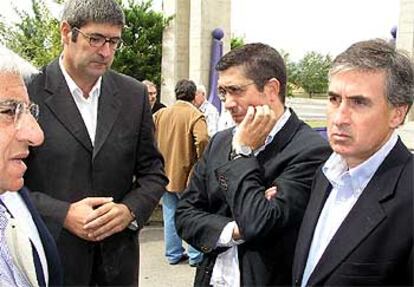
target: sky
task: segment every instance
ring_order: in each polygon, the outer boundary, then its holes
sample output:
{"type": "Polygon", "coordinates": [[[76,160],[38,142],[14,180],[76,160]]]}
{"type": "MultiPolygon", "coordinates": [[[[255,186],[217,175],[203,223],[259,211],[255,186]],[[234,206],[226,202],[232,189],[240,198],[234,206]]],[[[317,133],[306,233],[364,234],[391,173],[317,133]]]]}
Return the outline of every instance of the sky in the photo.
{"type": "MultiPolygon", "coordinates": [[[[245,42],[264,42],[278,49],[289,53],[292,60],[297,61],[307,52],[313,51],[334,56],[344,50],[354,42],[378,37],[387,39],[391,38],[390,32],[393,26],[398,25],[399,9],[400,0],[232,0],[231,23],[232,35],[244,38],[245,42]]],[[[21,7],[30,6],[30,0],[0,0],[0,14],[9,19],[16,19],[13,15],[12,4],[21,7]]],[[[153,0],[155,9],[161,9],[161,2],[167,0],[153,0]]]]}

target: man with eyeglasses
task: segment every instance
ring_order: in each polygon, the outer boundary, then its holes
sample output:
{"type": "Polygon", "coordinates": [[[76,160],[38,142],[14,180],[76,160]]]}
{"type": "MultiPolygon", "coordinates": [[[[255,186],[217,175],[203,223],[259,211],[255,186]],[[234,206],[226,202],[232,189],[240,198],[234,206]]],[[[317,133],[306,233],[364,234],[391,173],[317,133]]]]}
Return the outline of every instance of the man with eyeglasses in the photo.
{"type": "Polygon", "coordinates": [[[285,63],[279,53],[269,45],[254,43],[232,50],[221,58],[216,67],[219,72],[218,89],[222,101],[236,123],[236,127],[219,132],[211,139],[203,155],[194,168],[193,176],[177,207],[176,214],[176,225],[178,234],[191,245],[204,252],[203,261],[197,269],[194,286],[287,286],[291,284],[291,268],[297,234],[309,196],[312,179],[317,168],[328,156],[330,152],[328,145],[319,135],[297,117],[292,109],[285,107],[285,97],[287,80],[285,63]]]}
{"type": "Polygon", "coordinates": [[[34,191],[32,197],[57,243],[61,256],[64,269],[64,285],[77,286],[137,286],[139,263],[138,231],[148,219],[163,193],[168,180],[164,174],[162,157],[155,146],[152,116],[145,85],[127,76],[110,70],[116,50],[121,47],[122,28],[125,21],[122,9],[115,0],[67,0],[64,6],[60,28],[63,51],[60,57],[45,67],[28,87],[30,96],[42,109],[39,122],[45,133],[45,144],[34,149],[27,161],[28,171],[25,178],[28,186],[34,191]]]}
{"type": "Polygon", "coordinates": [[[57,286],[62,284],[62,270],[57,247],[52,237],[30,199],[29,195],[30,191],[24,187],[23,176],[26,170],[25,159],[29,154],[29,147],[41,145],[45,137],[36,120],[39,114],[39,106],[30,102],[24,82],[23,77],[28,76],[33,72],[27,69],[15,54],[5,51],[0,51],[0,199],[0,286],[20,287],[33,286],[57,286]]]}
{"type": "Polygon", "coordinates": [[[165,108],[166,106],[157,100],[157,89],[156,85],[152,82],[148,80],[143,80],[142,83],[146,85],[148,90],[149,103],[150,103],[152,114],[153,114],[162,108],[165,108]]]}

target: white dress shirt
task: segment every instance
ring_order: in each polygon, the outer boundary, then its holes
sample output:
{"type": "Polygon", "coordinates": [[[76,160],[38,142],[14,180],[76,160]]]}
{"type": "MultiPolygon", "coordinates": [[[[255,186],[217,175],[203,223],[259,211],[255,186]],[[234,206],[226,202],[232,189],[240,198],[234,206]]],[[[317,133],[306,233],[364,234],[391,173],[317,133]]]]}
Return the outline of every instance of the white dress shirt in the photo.
{"type": "Polygon", "coordinates": [[[218,111],[214,105],[209,102],[210,101],[205,100],[201,106],[200,105],[199,109],[204,115],[206,119],[208,130],[208,134],[210,138],[217,132],[218,126],[219,115],[218,111]]]}
{"type": "Polygon", "coordinates": [[[101,89],[102,77],[100,77],[92,88],[88,96],[86,98],[82,91],[70,76],[65,69],[63,65],[63,54],[59,59],[59,64],[67,84],[80,113],[87,129],[92,145],[94,147],[94,143],[96,131],[97,119],[98,103],[101,89]]]}
{"type": "Polygon", "coordinates": [[[398,135],[394,132],[388,141],[375,153],[368,159],[354,168],[348,169],[348,166],[343,157],[334,152],[321,169],[333,187],[326,201],[319,218],[316,226],[308,256],[301,284],[301,286],[306,286],[309,278],[330,242],[341,225],[353,207],[378,168],[395,145],[398,139],[398,135]]]}
{"type": "MultiPolygon", "coordinates": [[[[213,269],[212,277],[210,281],[210,284],[215,287],[240,287],[240,273],[237,246],[245,242],[242,240],[235,241],[232,239],[233,229],[238,225],[234,220],[225,226],[216,245],[218,247],[230,247],[228,250],[218,255],[213,269]]],[[[291,110],[287,109],[276,123],[267,137],[264,145],[253,152],[256,157],[260,152],[264,150],[267,145],[272,142],[275,136],[283,127],[291,116],[291,110]]],[[[238,127],[232,130],[234,135],[238,127]]]]}

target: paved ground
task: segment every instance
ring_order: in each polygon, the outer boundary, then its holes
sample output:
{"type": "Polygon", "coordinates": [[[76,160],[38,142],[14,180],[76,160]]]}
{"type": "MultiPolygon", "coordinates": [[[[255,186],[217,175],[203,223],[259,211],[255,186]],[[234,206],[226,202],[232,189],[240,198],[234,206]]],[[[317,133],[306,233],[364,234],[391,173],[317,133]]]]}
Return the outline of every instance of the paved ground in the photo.
{"type": "Polygon", "coordinates": [[[141,232],[140,237],[140,283],[139,287],[188,287],[193,286],[193,280],[195,272],[195,268],[190,267],[187,262],[176,265],[169,265],[164,256],[164,250],[163,229],[160,224],[145,226],[141,232]]]}

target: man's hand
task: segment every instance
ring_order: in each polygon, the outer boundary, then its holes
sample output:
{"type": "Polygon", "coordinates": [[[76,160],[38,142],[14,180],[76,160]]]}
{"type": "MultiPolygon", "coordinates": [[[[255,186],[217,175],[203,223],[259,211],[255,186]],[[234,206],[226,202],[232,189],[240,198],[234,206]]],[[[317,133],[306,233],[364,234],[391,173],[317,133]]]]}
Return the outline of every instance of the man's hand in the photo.
{"type": "Polygon", "coordinates": [[[265,198],[269,201],[276,197],[277,192],[277,188],[276,186],[272,186],[268,188],[265,192],[265,198]]]}
{"type": "Polygon", "coordinates": [[[107,237],[113,234],[120,232],[125,229],[134,218],[133,217],[128,207],[124,204],[109,202],[92,211],[87,218],[84,226],[83,227],[88,236],[89,240],[98,241],[102,240],[107,237]]]}
{"type": "Polygon", "coordinates": [[[83,239],[88,240],[93,240],[88,237],[88,233],[84,228],[85,223],[86,224],[90,214],[93,212],[95,207],[112,202],[113,198],[111,197],[89,197],[74,203],[70,204],[64,223],[64,227],[72,233],[83,239]]]}
{"type": "Polygon", "coordinates": [[[241,239],[241,236],[240,231],[236,223],[233,229],[232,238],[232,239],[236,241],[241,239]]]}
{"type": "Polygon", "coordinates": [[[236,145],[245,145],[250,147],[253,151],[257,149],[264,144],[267,137],[274,126],[277,120],[275,112],[267,105],[257,106],[255,107],[249,106],[245,116],[243,120],[239,125],[237,130],[233,138],[233,148],[236,145]]]}

